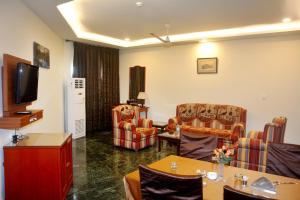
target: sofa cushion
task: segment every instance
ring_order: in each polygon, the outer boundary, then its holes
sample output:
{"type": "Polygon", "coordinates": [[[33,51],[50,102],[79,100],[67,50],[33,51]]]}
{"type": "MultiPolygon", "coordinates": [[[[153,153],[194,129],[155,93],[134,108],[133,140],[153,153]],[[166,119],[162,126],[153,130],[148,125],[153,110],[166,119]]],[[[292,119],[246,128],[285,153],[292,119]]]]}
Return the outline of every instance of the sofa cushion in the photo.
{"type": "Polygon", "coordinates": [[[220,105],[218,111],[217,118],[222,124],[227,125],[234,125],[232,124],[240,122],[240,118],[242,110],[240,107],[233,106],[229,105],[220,105]]]}
{"type": "Polygon", "coordinates": [[[197,114],[197,118],[201,121],[204,122],[210,122],[216,119],[217,117],[218,110],[218,106],[214,104],[198,104],[197,114]]]}
{"type": "Polygon", "coordinates": [[[191,122],[196,118],[197,110],[197,104],[189,103],[187,104],[182,104],[177,106],[177,115],[183,123],[184,122],[191,122]]]}
{"type": "Polygon", "coordinates": [[[185,126],[181,129],[190,132],[202,134],[207,135],[214,135],[218,137],[225,138],[230,138],[231,134],[232,136],[232,131],[230,130],[215,129],[206,127],[195,127],[189,126],[185,126]]]}

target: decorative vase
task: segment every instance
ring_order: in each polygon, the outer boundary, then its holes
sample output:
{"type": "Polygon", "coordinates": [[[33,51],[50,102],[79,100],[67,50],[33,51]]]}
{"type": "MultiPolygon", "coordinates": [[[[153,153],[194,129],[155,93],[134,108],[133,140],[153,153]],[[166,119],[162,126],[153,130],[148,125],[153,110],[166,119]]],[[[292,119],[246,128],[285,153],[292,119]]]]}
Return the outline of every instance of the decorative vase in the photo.
{"type": "Polygon", "coordinates": [[[223,179],[224,177],[224,163],[220,162],[218,166],[218,179],[223,179]]]}

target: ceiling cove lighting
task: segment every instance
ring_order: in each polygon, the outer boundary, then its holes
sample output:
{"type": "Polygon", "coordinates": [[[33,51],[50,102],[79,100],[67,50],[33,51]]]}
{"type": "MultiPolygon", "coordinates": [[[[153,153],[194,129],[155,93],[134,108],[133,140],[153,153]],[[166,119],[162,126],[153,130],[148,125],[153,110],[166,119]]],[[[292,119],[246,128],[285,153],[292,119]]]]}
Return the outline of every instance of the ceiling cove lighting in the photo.
{"type": "Polygon", "coordinates": [[[291,18],[286,18],[282,19],[282,22],[285,23],[291,22],[291,18]]]}
{"type": "MultiPolygon", "coordinates": [[[[170,40],[173,42],[196,41],[202,40],[204,38],[209,39],[216,38],[214,39],[221,38],[256,35],[263,34],[275,33],[291,31],[296,31],[300,30],[300,21],[291,21],[289,22],[285,22],[273,24],[257,25],[217,30],[201,32],[196,32],[183,34],[173,35],[169,35],[170,40]]],[[[162,42],[154,38],[148,38],[136,40],[128,41],[107,36],[89,32],[85,31],[83,26],[80,21],[79,12],[76,10],[75,1],[69,1],[71,2],[64,3],[57,6],[58,9],[73,31],[78,38],[89,40],[121,47],[133,47],[149,45],[159,44],[162,42]]]]}

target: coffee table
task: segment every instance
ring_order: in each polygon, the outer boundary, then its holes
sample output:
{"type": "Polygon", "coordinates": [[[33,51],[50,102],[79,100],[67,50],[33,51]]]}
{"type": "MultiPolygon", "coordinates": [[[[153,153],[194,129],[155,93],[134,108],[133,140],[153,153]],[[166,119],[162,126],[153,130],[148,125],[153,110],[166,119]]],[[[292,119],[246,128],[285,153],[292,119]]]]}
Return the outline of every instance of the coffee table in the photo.
{"type": "Polygon", "coordinates": [[[176,132],[170,134],[169,132],[162,132],[164,133],[158,134],[158,150],[160,153],[161,149],[161,144],[163,140],[164,140],[172,144],[175,144],[177,148],[177,155],[179,155],[180,149],[180,134],[176,132]]]}

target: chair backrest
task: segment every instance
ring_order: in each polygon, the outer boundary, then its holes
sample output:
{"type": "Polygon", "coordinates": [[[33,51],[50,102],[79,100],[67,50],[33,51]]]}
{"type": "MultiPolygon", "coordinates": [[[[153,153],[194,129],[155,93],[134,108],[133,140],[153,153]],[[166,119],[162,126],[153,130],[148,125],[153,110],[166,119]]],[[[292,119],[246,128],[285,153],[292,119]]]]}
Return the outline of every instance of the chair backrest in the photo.
{"type": "Polygon", "coordinates": [[[137,106],[127,105],[121,105],[114,107],[112,110],[113,126],[117,126],[117,125],[120,121],[124,121],[136,123],[137,117],[136,115],[138,107],[137,106]]]}
{"type": "Polygon", "coordinates": [[[235,189],[227,185],[224,186],[223,199],[226,200],[271,200],[273,199],[269,198],[263,196],[255,195],[238,190],[235,189]]]}
{"type": "Polygon", "coordinates": [[[281,128],[280,139],[280,143],[284,143],[284,136],[286,127],[287,119],[286,117],[281,116],[273,118],[272,122],[280,126],[281,128]]]}
{"type": "Polygon", "coordinates": [[[203,199],[202,178],[201,176],[183,176],[175,175],[155,170],[140,164],[139,168],[142,199],[148,200],[167,199],[186,199],[201,200],[203,199]]]}
{"type": "Polygon", "coordinates": [[[216,136],[202,135],[203,134],[188,132],[183,131],[181,132],[180,141],[180,156],[191,158],[199,160],[211,161],[214,149],[218,147],[217,146],[218,141],[216,136]]]}
{"type": "Polygon", "coordinates": [[[272,143],[268,143],[267,154],[267,161],[266,172],[269,173],[274,174],[296,178],[300,179],[300,145],[288,144],[283,143],[283,144],[272,143]]]}
{"type": "Polygon", "coordinates": [[[274,119],[273,117],[272,123],[267,123],[264,128],[263,138],[262,138],[265,143],[270,142],[279,143],[283,143],[284,141],[285,128],[286,126],[287,118],[283,117],[275,117],[274,119]]]}

